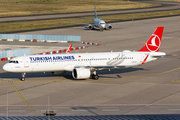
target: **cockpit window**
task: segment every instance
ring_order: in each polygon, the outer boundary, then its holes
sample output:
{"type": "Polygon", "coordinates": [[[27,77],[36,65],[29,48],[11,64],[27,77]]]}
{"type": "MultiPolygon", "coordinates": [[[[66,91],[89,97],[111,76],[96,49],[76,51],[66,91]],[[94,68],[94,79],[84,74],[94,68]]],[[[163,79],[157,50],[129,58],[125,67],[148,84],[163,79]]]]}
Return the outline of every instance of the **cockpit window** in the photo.
{"type": "Polygon", "coordinates": [[[14,63],[18,64],[20,62],[16,61],[12,60],[13,61],[9,61],[9,63],[14,63]]]}

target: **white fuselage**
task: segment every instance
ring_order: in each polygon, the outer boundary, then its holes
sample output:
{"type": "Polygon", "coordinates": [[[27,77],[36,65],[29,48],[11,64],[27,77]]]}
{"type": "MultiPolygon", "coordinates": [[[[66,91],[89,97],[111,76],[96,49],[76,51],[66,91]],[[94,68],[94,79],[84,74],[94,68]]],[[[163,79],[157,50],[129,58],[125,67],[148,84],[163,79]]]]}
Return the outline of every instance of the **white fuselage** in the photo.
{"type": "Polygon", "coordinates": [[[96,18],[93,19],[94,26],[100,28],[101,29],[105,29],[106,28],[106,24],[103,20],[96,18]]]}
{"type": "Polygon", "coordinates": [[[3,67],[3,69],[9,72],[22,73],[41,72],[45,72],[64,71],[72,71],[74,68],[79,67],[85,67],[98,66],[102,68],[100,69],[108,69],[105,67],[110,66],[114,66],[114,68],[115,68],[119,66],[123,66],[128,67],[140,65],[144,62],[147,62],[158,59],[155,57],[151,57],[157,54],[157,56],[161,55],[165,55],[165,53],[161,52],[131,52],[127,51],[125,52],[112,52],[92,53],[82,53],[62,54],[40,55],[34,55],[17,57],[10,60],[10,62],[5,64],[3,67]]]}

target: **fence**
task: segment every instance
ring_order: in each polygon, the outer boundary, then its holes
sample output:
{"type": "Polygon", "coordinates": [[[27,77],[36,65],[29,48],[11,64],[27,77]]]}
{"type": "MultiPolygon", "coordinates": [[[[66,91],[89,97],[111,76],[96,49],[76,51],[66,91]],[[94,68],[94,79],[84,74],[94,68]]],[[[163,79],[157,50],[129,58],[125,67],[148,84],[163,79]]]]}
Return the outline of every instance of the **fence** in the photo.
{"type": "Polygon", "coordinates": [[[34,40],[32,39],[41,40],[48,40],[46,41],[50,40],[53,41],[51,40],[56,41],[77,41],[77,42],[81,41],[81,36],[70,36],[56,35],[32,35],[18,34],[0,34],[0,39],[8,39],[23,40],[34,40]]]}
{"type": "Polygon", "coordinates": [[[16,57],[14,56],[18,57],[19,56],[30,55],[30,48],[26,48],[28,49],[24,49],[10,50],[4,51],[0,51],[0,58],[5,58],[16,57]]]}

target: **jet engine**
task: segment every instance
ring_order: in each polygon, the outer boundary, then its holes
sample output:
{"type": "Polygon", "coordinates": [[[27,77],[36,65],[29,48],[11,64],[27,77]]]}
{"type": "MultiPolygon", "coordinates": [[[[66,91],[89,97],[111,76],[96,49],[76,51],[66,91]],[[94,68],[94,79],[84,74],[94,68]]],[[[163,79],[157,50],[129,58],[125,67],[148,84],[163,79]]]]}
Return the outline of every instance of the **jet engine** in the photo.
{"type": "Polygon", "coordinates": [[[108,24],[108,29],[112,29],[113,28],[111,24],[108,24]]]}
{"type": "Polygon", "coordinates": [[[90,23],[88,26],[89,29],[93,29],[93,27],[90,23]]]}
{"type": "Polygon", "coordinates": [[[75,68],[74,70],[73,68],[72,75],[74,79],[86,79],[90,77],[91,76],[91,72],[90,69],[82,68],[75,68]]]}

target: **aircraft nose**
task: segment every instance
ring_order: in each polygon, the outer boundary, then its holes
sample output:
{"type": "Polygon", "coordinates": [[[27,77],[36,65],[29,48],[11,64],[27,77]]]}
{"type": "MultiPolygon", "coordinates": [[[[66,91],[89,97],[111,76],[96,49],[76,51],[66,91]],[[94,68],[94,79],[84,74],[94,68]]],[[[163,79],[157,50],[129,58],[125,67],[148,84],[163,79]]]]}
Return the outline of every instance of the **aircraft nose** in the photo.
{"type": "Polygon", "coordinates": [[[3,66],[3,70],[8,71],[10,71],[10,68],[8,64],[6,64],[3,66]]]}
{"type": "Polygon", "coordinates": [[[103,23],[102,28],[105,28],[105,24],[104,25],[103,23]]]}

